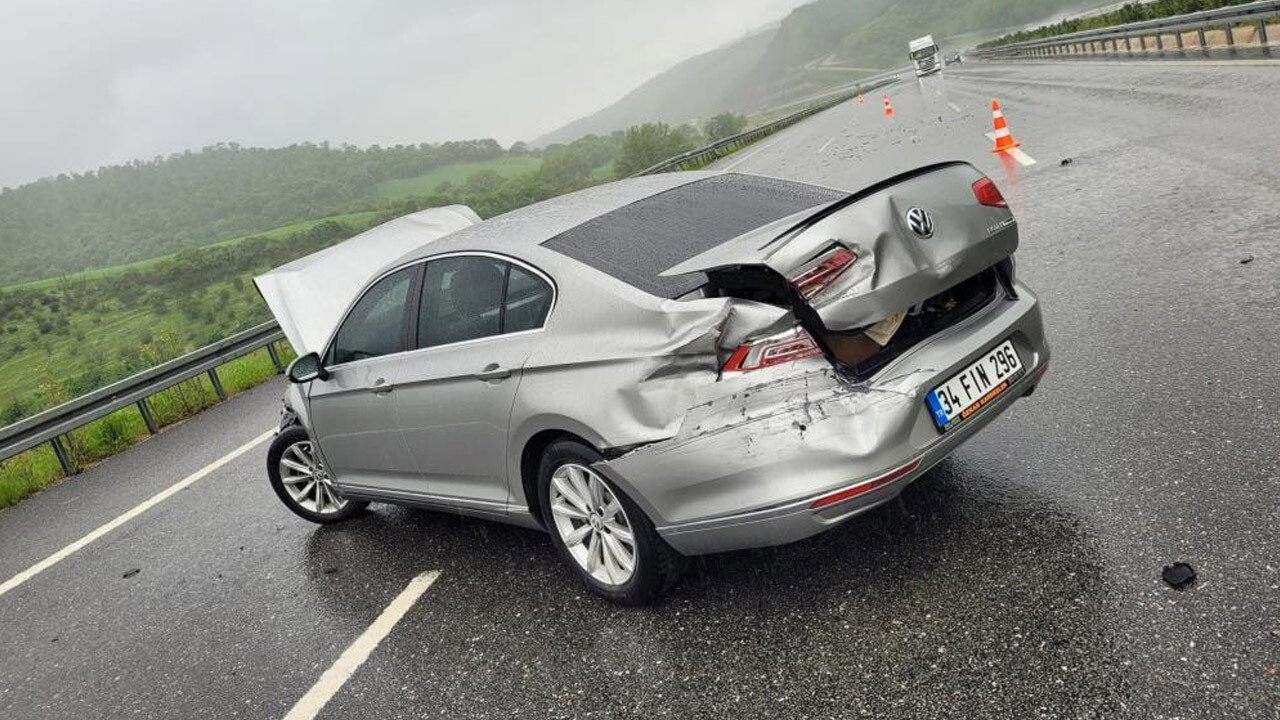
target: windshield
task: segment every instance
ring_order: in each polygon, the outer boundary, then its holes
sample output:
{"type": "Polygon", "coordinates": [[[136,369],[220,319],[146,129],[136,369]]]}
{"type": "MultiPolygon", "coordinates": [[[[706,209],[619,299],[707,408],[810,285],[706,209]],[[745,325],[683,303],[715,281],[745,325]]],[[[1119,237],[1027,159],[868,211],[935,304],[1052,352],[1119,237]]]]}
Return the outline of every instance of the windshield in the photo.
{"type": "Polygon", "coordinates": [[[936,54],[937,50],[937,46],[931,46],[911,52],[910,57],[914,60],[921,60],[932,56],[936,54]]]}

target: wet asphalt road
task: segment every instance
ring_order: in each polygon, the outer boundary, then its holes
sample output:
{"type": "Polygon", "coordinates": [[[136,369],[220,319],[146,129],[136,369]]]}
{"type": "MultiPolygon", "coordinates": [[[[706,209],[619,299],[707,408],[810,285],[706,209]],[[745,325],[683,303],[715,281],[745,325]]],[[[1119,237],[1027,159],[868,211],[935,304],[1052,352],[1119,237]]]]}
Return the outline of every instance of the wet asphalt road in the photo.
{"type": "MultiPolygon", "coordinates": [[[[261,718],[282,716],[417,572],[436,568],[442,575],[325,708],[319,717],[990,717],[1280,718],[1280,422],[1274,415],[1280,372],[1280,66],[1085,64],[974,65],[922,83],[907,82],[890,90],[897,118],[881,116],[881,94],[835,108],[718,164],[852,189],[926,161],[969,159],[998,181],[1021,221],[1020,275],[1039,293],[1055,354],[1043,386],[904,493],[902,499],[817,538],[786,547],[703,558],[662,605],[641,610],[616,608],[580,590],[539,533],[446,515],[381,506],[342,527],[314,528],[286,512],[265,483],[261,445],[0,598],[0,718],[261,718]],[[1029,167],[989,153],[990,100],[999,96],[1014,134],[1038,163],[1029,167]],[[1195,588],[1177,593],[1158,579],[1163,564],[1190,561],[1201,575],[1195,588]]],[[[0,582],[266,430],[275,422],[279,381],[240,396],[0,515],[0,582]]]]}

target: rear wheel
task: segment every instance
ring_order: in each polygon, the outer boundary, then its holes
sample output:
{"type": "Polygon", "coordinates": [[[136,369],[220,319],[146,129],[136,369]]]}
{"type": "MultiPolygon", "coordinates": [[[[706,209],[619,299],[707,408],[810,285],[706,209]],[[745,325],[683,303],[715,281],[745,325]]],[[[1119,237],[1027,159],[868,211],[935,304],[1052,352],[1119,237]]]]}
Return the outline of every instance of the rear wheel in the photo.
{"type": "Polygon", "coordinates": [[[560,441],[551,445],[542,459],[539,476],[539,492],[542,516],[558,552],[583,583],[605,598],[622,604],[637,605],[650,603],[678,581],[685,560],[657,534],[652,523],[634,502],[590,466],[603,459],[595,450],[577,441],[560,441]]]}
{"type": "Polygon", "coordinates": [[[294,426],[279,433],[270,445],[267,462],[269,478],[273,489],[286,506],[297,515],[316,523],[327,524],[343,521],[361,512],[369,503],[363,501],[355,501],[344,498],[333,484],[327,470],[321,462],[305,429],[294,426]]]}

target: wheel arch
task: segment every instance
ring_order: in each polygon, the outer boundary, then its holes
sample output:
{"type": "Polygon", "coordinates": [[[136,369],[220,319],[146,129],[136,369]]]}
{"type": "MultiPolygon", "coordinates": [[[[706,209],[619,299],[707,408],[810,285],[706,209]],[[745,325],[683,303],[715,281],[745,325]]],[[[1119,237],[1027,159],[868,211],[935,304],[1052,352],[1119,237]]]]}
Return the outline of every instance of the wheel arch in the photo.
{"type": "Polygon", "coordinates": [[[572,440],[581,442],[606,455],[608,444],[600,435],[581,423],[565,416],[553,415],[529,419],[513,436],[512,456],[509,460],[509,476],[519,482],[511,482],[511,492],[520,496],[512,498],[517,505],[523,504],[538,523],[542,525],[541,510],[537,495],[538,472],[541,459],[550,445],[559,440],[572,440]]]}

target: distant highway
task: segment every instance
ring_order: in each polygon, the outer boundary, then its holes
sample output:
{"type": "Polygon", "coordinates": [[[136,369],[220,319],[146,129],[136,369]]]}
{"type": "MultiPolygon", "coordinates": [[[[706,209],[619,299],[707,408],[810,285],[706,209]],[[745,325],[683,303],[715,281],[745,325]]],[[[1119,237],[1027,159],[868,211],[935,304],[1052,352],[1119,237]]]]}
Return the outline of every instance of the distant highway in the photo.
{"type": "Polygon", "coordinates": [[[842,104],[718,162],[716,167],[783,176],[852,189],[919,164],[954,158],[972,161],[1000,183],[1023,233],[1017,271],[1040,293],[1055,359],[1043,386],[889,505],[824,535],[788,547],[701,558],[663,605],[639,610],[614,607],[581,590],[540,534],[447,515],[382,507],[347,525],[319,529],[289,515],[264,478],[265,443],[251,444],[276,422],[280,380],[243,394],[0,514],[0,584],[36,568],[0,593],[0,718],[319,718],[669,717],[1273,718],[1280,704],[1280,385],[1280,67],[1270,63],[966,63],[889,89],[895,119],[882,116],[882,94],[842,104]],[[990,152],[991,98],[997,96],[1030,164],[990,152]],[[1160,581],[1161,567],[1176,560],[1196,566],[1198,585],[1179,593],[1160,581]]]}

